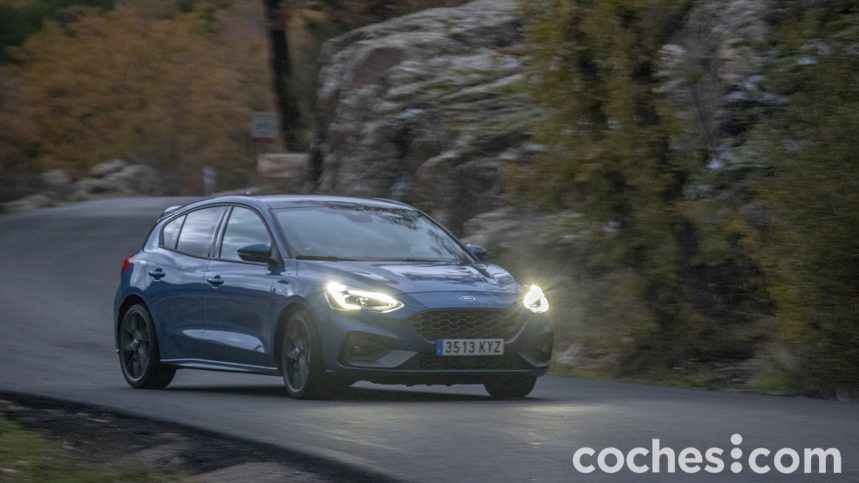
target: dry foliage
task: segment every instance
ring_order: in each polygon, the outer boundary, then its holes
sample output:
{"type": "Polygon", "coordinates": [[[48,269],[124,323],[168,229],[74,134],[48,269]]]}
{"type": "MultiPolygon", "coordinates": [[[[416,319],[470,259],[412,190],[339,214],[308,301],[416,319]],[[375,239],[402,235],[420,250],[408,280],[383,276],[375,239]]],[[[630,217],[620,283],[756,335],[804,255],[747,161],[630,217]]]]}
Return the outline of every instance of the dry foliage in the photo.
{"type": "Polygon", "coordinates": [[[64,168],[79,176],[100,161],[118,157],[159,167],[174,181],[173,192],[196,192],[200,168],[206,164],[220,169],[223,180],[246,181],[254,169],[253,151],[248,132],[251,111],[271,108],[271,98],[266,59],[267,51],[257,2],[240,2],[226,9],[195,8],[183,13],[173,2],[146,0],[126,3],[107,13],[93,10],[68,24],[49,23],[19,48],[12,50],[15,62],[2,70],[5,83],[4,101],[0,109],[0,128],[6,152],[25,160],[35,169],[64,168]]]}

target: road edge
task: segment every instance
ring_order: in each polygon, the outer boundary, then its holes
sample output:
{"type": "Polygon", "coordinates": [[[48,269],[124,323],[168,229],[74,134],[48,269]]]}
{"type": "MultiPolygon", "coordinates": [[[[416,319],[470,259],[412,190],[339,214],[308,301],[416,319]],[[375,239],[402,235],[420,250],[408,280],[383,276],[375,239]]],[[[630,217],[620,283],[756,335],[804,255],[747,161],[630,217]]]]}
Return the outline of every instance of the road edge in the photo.
{"type": "Polygon", "coordinates": [[[276,455],[281,459],[307,472],[330,478],[335,481],[395,483],[403,481],[388,473],[357,463],[295,449],[288,445],[280,446],[213,430],[146,415],[105,405],[86,403],[75,400],[11,390],[0,389],[0,398],[25,405],[40,408],[57,408],[73,411],[96,411],[112,415],[118,418],[139,420],[152,422],[167,428],[174,428],[180,432],[194,435],[203,438],[216,438],[258,448],[263,454],[276,455]]]}

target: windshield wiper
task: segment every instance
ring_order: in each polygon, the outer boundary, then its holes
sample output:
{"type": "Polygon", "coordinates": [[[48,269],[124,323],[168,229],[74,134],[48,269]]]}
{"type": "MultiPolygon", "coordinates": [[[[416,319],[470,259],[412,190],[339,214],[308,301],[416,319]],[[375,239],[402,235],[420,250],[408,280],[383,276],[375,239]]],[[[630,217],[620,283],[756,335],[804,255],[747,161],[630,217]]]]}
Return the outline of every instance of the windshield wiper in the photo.
{"type": "Polygon", "coordinates": [[[311,255],[300,255],[295,257],[296,259],[301,260],[306,260],[329,261],[356,261],[356,259],[344,258],[339,257],[335,256],[311,255]]]}

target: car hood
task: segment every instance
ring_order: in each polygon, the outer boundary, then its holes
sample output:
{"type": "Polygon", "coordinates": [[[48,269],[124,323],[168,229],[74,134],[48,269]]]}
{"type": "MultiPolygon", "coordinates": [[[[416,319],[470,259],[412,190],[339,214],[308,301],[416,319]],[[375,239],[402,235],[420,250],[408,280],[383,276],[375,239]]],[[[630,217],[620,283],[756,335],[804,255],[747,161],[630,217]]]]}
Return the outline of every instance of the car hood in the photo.
{"type": "Polygon", "coordinates": [[[305,262],[312,263],[315,269],[321,270],[327,278],[347,285],[351,282],[367,288],[383,288],[400,293],[445,292],[508,293],[516,293],[519,287],[511,274],[497,265],[479,265],[429,262],[349,261],[327,262],[305,262]]]}

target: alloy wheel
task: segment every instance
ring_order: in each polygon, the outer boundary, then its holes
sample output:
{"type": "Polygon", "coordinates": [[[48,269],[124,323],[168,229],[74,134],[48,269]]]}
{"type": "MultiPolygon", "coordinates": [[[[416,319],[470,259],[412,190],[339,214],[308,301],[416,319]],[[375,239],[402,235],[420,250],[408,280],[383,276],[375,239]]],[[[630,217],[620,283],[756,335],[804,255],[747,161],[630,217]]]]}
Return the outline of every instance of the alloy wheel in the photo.
{"type": "Polygon", "coordinates": [[[296,392],[302,391],[310,376],[310,366],[312,358],[312,347],[308,329],[304,320],[300,318],[293,318],[287,328],[283,351],[283,368],[285,375],[285,381],[291,391],[296,392]]]}
{"type": "Polygon", "coordinates": [[[146,372],[150,362],[150,347],[151,336],[148,325],[139,313],[134,312],[124,319],[121,329],[120,338],[120,348],[123,366],[129,378],[133,380],[138,380],[142,378],[146,372]]]}

